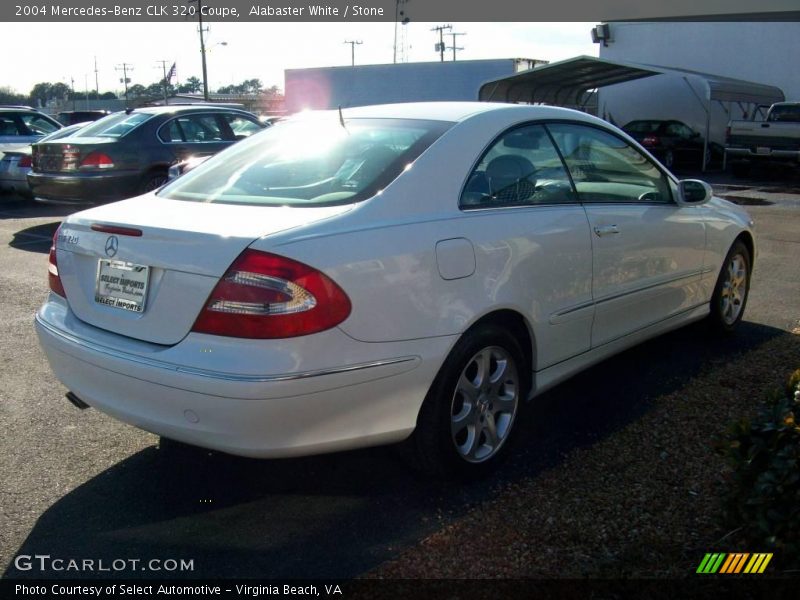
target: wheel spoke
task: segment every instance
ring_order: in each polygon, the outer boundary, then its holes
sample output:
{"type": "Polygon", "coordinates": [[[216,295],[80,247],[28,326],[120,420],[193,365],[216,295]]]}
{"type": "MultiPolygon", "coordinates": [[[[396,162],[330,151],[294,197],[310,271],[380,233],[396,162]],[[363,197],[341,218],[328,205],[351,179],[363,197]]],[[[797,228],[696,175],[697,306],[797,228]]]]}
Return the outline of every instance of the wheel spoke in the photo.
{"type": "Polygon", "coordinates": [[[486,416],[485,423],[486,442],[493,451],[498,445],[498,441],[499,441],[496,424],[493,413],[489,412],[486,416]]]}

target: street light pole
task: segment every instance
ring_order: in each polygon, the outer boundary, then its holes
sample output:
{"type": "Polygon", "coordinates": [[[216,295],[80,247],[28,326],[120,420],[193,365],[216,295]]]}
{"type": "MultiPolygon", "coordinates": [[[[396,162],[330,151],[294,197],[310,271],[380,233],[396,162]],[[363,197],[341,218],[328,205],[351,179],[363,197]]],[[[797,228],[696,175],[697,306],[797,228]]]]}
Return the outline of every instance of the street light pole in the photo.
{"type": "Polygon", "coordinates": [[[204,101],[209,101],[208,84],[207,71],[206,56],[202,12],[202,0],[187,0],[188,3],[197,3],[197,11],[199,22],[200,46],[202,65],[203,90],[204,101]]]}

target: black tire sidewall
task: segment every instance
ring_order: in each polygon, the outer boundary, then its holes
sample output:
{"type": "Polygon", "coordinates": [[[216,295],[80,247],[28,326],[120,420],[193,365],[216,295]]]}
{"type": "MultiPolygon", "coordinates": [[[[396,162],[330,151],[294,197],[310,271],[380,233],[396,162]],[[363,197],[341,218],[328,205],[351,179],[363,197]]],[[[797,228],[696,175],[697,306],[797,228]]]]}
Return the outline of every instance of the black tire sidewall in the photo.
{"type": "Polygon", "coordinates": [[[425,473],[467,479],[480,478],[492,471],[508,453],[517,432],[519,419],[530,385],[530,366],[524,363],[524,354],[517,339],[505,329],[492,325],[483,325],[467,332],[454,347],[438,373],[423,403],[418,419],[417,427],[413,436],[418,456],[416,463],[425,473]],[[486,461],[479,463],[466,462],[458,453],[451,438],[451,405],[458,379],[472,357],[481,350],[492,346],[503,348],[512,359],[520,382],[517,411],[508,436],[496,454],[486,461]]]}
{"type": "Polygon", "coordinates": [[[731,247],[724,260],[719,274],[711,300],[711,310],[710,315],[711,323],[715,330],[724,333],[729,333],[735,330],[743,318],[749,297],[752,269],[752,258],[746,245],[738,238],[731,247]],[[740,254],[745,258],[747,272],[746,279],[745,294],[741,309],[737,318],[734,322],[730,324],[726,323],[722,316],[720,302],[726,271],[731,259],[735,254],[740,254]]]}

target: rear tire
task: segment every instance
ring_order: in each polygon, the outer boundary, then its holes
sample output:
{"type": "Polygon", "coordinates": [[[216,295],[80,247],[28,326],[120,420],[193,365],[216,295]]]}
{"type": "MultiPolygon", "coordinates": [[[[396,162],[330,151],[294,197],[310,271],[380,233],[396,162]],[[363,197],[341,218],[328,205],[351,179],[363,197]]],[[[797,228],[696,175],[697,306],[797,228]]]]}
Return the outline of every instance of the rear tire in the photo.
{"type": "Polygon", "coordinates": [[[506,330],[491,324],[486,324],[467,332],[453,349],[438,373],[421,407],[415,431],[405,443],[406,452],[414,467],[428,475],[473,479],[485,476],[492,471],[507,454],[521,407],[530,386],[530,372],[524,361],[524,354],[517,339],[506,330]]]}
{"type": "Polygon", "coordinates": [[[155,172],[152,172],[145,176],[139,186],[139,193],[144,194],[157,189],[163,185],[168,181],[168,175],[166,172],[159,171],[155,172]]]}
{"type": "Polygon", "coordinates": [[[752,263],[750,253],[746,245],[740,240],[736,240],[730,249],[725,259],[712,296],[711,303],[710,323],[715,330],[722,333],[732,333],[742,320],[749,293],[751,269],[752,263]]]}

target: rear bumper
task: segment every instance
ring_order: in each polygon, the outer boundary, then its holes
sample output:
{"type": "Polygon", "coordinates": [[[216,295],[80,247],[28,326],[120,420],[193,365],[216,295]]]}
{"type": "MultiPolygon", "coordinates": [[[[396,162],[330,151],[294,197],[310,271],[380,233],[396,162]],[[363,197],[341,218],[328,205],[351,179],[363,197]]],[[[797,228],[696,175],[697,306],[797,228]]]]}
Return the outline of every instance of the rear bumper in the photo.
{"type": "Polygon", "coordinates": [[[741,159],[771,161],[796,162],[800,162],[800,149],[796,150],[789,150],[769,149],[769,153],[760,153],[750,148],[735,148],[727,147],[725,150],[727,157],[731,159],[741,159]]]}
{"type": "Polygon", "coordinates": [[[42,173],[30,172],[27,177],[28,184],[34,197],[40,200],[81,204],[99,204],[127,198],[137,195],[141,177],[140,172],[124,171],[111,173],[86,173],[64,174],[42,173]]]}
{"type": "MultiPolygon", "coordinates": [[[[400,441],[409,435],[415,426],[419,408],[451,342],[447,340],[377,344],[357,343],[336,329],[319,338],[321,343],[337,342],[339,352],[331,348],[327,358],[343,362],[317,369],[269,374],[269,365],[264,365],[264,375],[225,372],[184,365],[107,346],[84,337],[93,327],[80,323],[64,304],[50,301],[36,314],[36,332],[53,371],[65,386],[86,403],[122,421],[151,432],[194,445],[250,457],[281,457],[315,454],[400,441]]],[[[185,341],[167,350],[174,356],[185,341]]],[[[103,331],[97,339],[106,342],[110,335],[103,331]]],[[[230,345],[232,340],[220,337],[217,342],[230,345]]]]}

